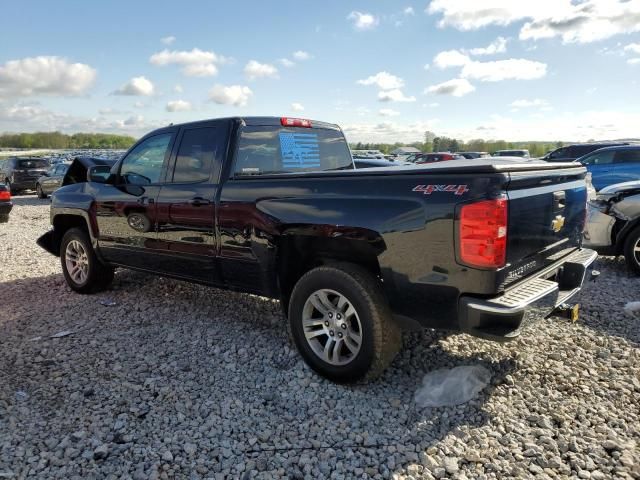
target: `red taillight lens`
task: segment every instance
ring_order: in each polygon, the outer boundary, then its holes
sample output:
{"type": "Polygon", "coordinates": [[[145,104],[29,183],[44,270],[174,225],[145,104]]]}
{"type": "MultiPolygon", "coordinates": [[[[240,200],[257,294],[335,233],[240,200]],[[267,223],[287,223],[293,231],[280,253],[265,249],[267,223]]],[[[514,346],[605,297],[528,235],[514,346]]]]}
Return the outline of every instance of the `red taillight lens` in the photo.
{"type": "Polygon", "coordinates": [[[477,202],[465,205],[460,209],[459,232],[460,261],[470,266],[489,268],[498,268],[504,266],[506,262],[507,230],[507,199],[497,199],[477,202]]]}
{"type": "Polygon", "coordinates": [[[11,199],[11,195],[9,191],[7,190],[0,190],[0,201],[7,201],[11,199]]]}
{"type": "Polygon", "coordinates": [[[446,154],[442,156],[442,157],[443,162],[445,160],[452,160],[454,159],[453,155],[446,154]]]}
{"type": "Polygon", "coordinates": [[[310,120],[295,118],[283,117],[281,119],[281,126],[296,127],[311,128],[312,125],[310,120]]]}

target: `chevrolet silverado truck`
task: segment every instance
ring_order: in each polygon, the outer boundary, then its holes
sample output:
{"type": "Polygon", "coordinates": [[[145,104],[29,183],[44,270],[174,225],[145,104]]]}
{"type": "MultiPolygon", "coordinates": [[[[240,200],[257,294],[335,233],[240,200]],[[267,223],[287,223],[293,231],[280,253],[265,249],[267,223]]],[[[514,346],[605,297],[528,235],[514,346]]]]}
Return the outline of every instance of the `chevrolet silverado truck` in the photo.
{"type": "Polygon", "coordinates": [[[37,243],[60,259],[67,285],[81,294],[107,289],[119,267],[280,299],[291,335],[303,359],[318,373],[338,383],[373,378],[388,366],[401,347],[401,331],[428,328],[453,330],[501,342],[518,336],[526,325],[550,315],[579,291],[597,254],[581,247],[586,209],[585,168],[576,164],[520,163],[495,159],[460,160],[430,164],[356,170],[341,128],[333,124],[294,118],[251,117],[207,120],[162,128],[145,135],[113,166],[98,165],[87,168],[86,179],[64,186],[51,195],[51,228],[37,243]]]}

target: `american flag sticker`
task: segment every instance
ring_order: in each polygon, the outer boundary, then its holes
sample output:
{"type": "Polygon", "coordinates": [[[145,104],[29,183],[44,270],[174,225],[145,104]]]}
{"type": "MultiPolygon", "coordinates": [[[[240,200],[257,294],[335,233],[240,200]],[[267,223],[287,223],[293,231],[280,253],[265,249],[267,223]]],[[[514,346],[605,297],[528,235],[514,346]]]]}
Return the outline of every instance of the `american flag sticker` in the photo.
{"type": "Polygon", "coordinates": [[[279,132],[281,151],[281,157],[284,168],[305,168],[320,167],[320,158],[317,134],[309,133],[303,133],[279,132]]]}

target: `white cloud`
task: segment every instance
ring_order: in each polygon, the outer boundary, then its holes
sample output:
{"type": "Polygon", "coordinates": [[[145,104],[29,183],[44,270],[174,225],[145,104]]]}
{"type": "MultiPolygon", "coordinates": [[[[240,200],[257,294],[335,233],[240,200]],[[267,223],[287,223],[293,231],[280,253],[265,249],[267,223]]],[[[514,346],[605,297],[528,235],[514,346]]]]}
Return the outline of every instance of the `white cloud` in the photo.
{"type": "Polygon", "coordinates": [[[290,68],[294,66],[295,66],[295,62],[292,61],[287,58],[282,58],[277,61],[286,68],[290,68]]]}
{"type": "Polygon", "coordinates": [[[301,61],[305,61],[311,59],[312,57],[308,52],[300,50],[293,52],[292,57],[296,60],[301,61]]]}
{"type": "Polygon", "coordinates": [[[374,29],[379,23],[379,19],[374,15],[369,13],[365,13],[357,11],[353,11],[346,17],[353,22],[353,26],[356,30],[360,31],[364,31],[374,29]]]}
{"type": "Polygon", "coordinates": [[[578,2],[570,0],[548,0],[524,1],[502,0],[433,0],[427,9],[428,13],[442,15],[438,25],[442,27],[451,26],[461,30],[473,30],[492,25],[508,25],[517,21],[527,21],[520,29],[519,38],[522,40],[560,37],[564,43],[588,43],[608,38],[615,35],[635,32],[640,30],[640,2],[633,0],[585,0],[578,2]]]}
{"type": "Polygon", "coordinates": [[[177,112],[190,111],[192,110],[192,106],[190,102],[182,100],[177,100],[173,101],[169,101],[165,108],[167,112],[177,112]]]}
{"type": "Polygon", "coordinates": [[[391,90],[383,90],[378,93],[378,100],[382,102],[386,102],[390,101],[395,102],[413,102],[417,99],[413,96],[407,96],[399,89],[393,89],[391,90]]]}
{"type": "Polygon", "coordinates": [[[132,78],[113,93],[114,95],[135,96],[150,96],[154,94],[155,88],[152,82],[143,76],[141,76],[132,78]]]}
{"type": "Polygon", "coordinates": [[[406,7],[403,11],[404,14],[407,15],[411,15],[411,16],[415,15],[415,11],[414,11],[413,7],[406,7]]]}
{"type": "Polygon", "coordinates": [[[183,88],[180,84],[176,84],[173,89],[175,93],[181,93],[183,92],[183,88]]]}
{"type": "Polygon", "coordinates": [[[473,61],[464,65],[461,71],[461,77],[471,79],[482,81],[493,82],[507,80],[526,80],[542,78],[546,75],[547,69],[547,65],[540,62],[523,59],[507,59],[505,60],[482,62],[473,61]]]}
{"type": "Polygon", "coordinates": [[[388,117],[401,115],[399,114],[401,113],[392,109],[380,109],[378,113],[379,113],[380,116],[388,117]]]}
{"type": "Polygon", "coordinates": [[[291,104],[291,110],[296,111],[304,111],[304,106],[300,103],[295,102],[291,104]]]}
{"type": "Polygon", "coordinates": [[[521,108],[542,107],[546,107],[549,105],[547,101],[543,99],[536,98],[531,100],[527,99],[519,99],[512,102],[509,106],[513,108],[521,108]]]}
{"type": "Polygon", "coordinates": [[[218,66],[230,62],[229,58],[219,55],[212,51],[205,51],[195,48],[190,51],[171,51],[167,49],[152,55],[149,60],[151,64],[158,66],[177,65],[182,66],[182,73],[187,76],[201,77],[206,76],[215,76],[218,72],[218,66]]]}
{"type": "Polygon", "coordinates": [[[246,106],[253,93],[250,88],[246,86],[236,85],[226,86],[217,84],[209,91],[209,98],[214,102],[219,104],[232,105],[242,107],[246,106]]]}
{"type": "Polygon", "coordinates": [[[134,107],[137,108],[145,108],[146,106],[147,105],[143,102],[141,101],[137,101],[134,103],[134,107]]]}
{"type": "Polygon", "coordinates": [[[425,89],[425,93],[430,93],[440,95],[449,95],[457,97],[461,97],[474,91],[475,87],[466,79],[458,78],[459,79],[454,79],[430,86],[425,89]]]}
{"type": "Polygon", "coordinates": [[[493,42],[486,47],[480,48],[474,48],[469,50],[469,53],[473,55],[493,55],[498,53],[502,53],[506,52],[507,39],[500,36],[493,42]]]}
{"type": "Polygon", "coordinates": [[[385,71],[383,71],[364,79],[356,81],[358,84],[367,86],[371,85],[375,85],[382,90],[386,90],[400,88],[404,87],[404,82],[402,78],[396,76],[389,73],[385,71]]]}
{"type": "Polygon", "coordinates": [[[254,80],[258,78],[278,78],[278,69],[274,65],[268,64],[263,64],[258,62],[254,60],[250,60],[244,67],[244,72],[246,76],[249,80],[254,80]]]}
{"type": "Polygon", "coordinates": [[[449,50],[447,51],[443,51],[439,53],[435,56],[433,60],[433,64],[440,69],[444,69],[452,67],[458,67],[463,66],[470,62],[470,58],[466,55],[457,50],[449,50]]]}
{"type": "Polygon", "coordinates": [[[21,96],[44,95],[75,96],[84,94],[94,83],[97,71],[88,65],[80,63],[70,63],[67,59],[54,56],[38,56],[9,61],[0,66],[0,97],[16,97],[21,96]]]}
{"type": "Polygon", "coordinates": [[[627,45],[623,48],[624,52],[630,52],[636,54],[640,54],[640,43],[632,43],[627,45]]]}
{"type": "Polygon", "coordinates": [[[419,122],[406,124],[387,121],[373,124],[369,123],[349,124],[342,125],[348,142],[373,142],[378,143],[382,142],[393,143],[397,142],[408,143],[416,141],[423,141],[425,130],[435,130],[438,123],[438,119],[434,119],[428,122],[419,122]]]}
{"type": "Polygon", "coordinates": [[[166,45],[170,45],[174,43],[176,39],[176,37],[174,36],[167,36],[162,38],[161,37],[161,42],[166,45]]]}
{"type": "Polygon", "coordinates": [[[631,65],[635,65],[640,64],[640,58],[631,58],[627,60],[627,64],[631,65]]]}

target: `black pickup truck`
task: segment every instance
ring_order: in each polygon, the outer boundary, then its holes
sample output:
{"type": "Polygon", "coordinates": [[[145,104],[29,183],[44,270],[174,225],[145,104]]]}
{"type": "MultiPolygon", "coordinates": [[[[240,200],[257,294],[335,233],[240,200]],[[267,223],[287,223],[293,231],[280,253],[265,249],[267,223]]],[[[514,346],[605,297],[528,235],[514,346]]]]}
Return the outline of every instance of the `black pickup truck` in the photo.
{"type": "Polygon", "coordinates": [[[402,329],[434,328],[460,331],[489,339],[504,340],[518,336],[524,326],[548,315],[578,292],[597,253],[581,248],[586,206],[585,169],[574,164],[520,163],[495,159],[459,160],[426,165],[356,170],[347,144],[339,127],[327,123],[291,118],[252,117],[208,120],[163,128],[144,136],[113,166],[89,167],[86,181],[63,186],[52,195],[51,220],[53,228],[38,240],[39,245],[60,258],[68,286],[83,294],[108,287],[118,266],[280,299],[298,350],[312,369],[335,381],[347,382],[378,375],[392,360],[400,347],[402,329]]]}

